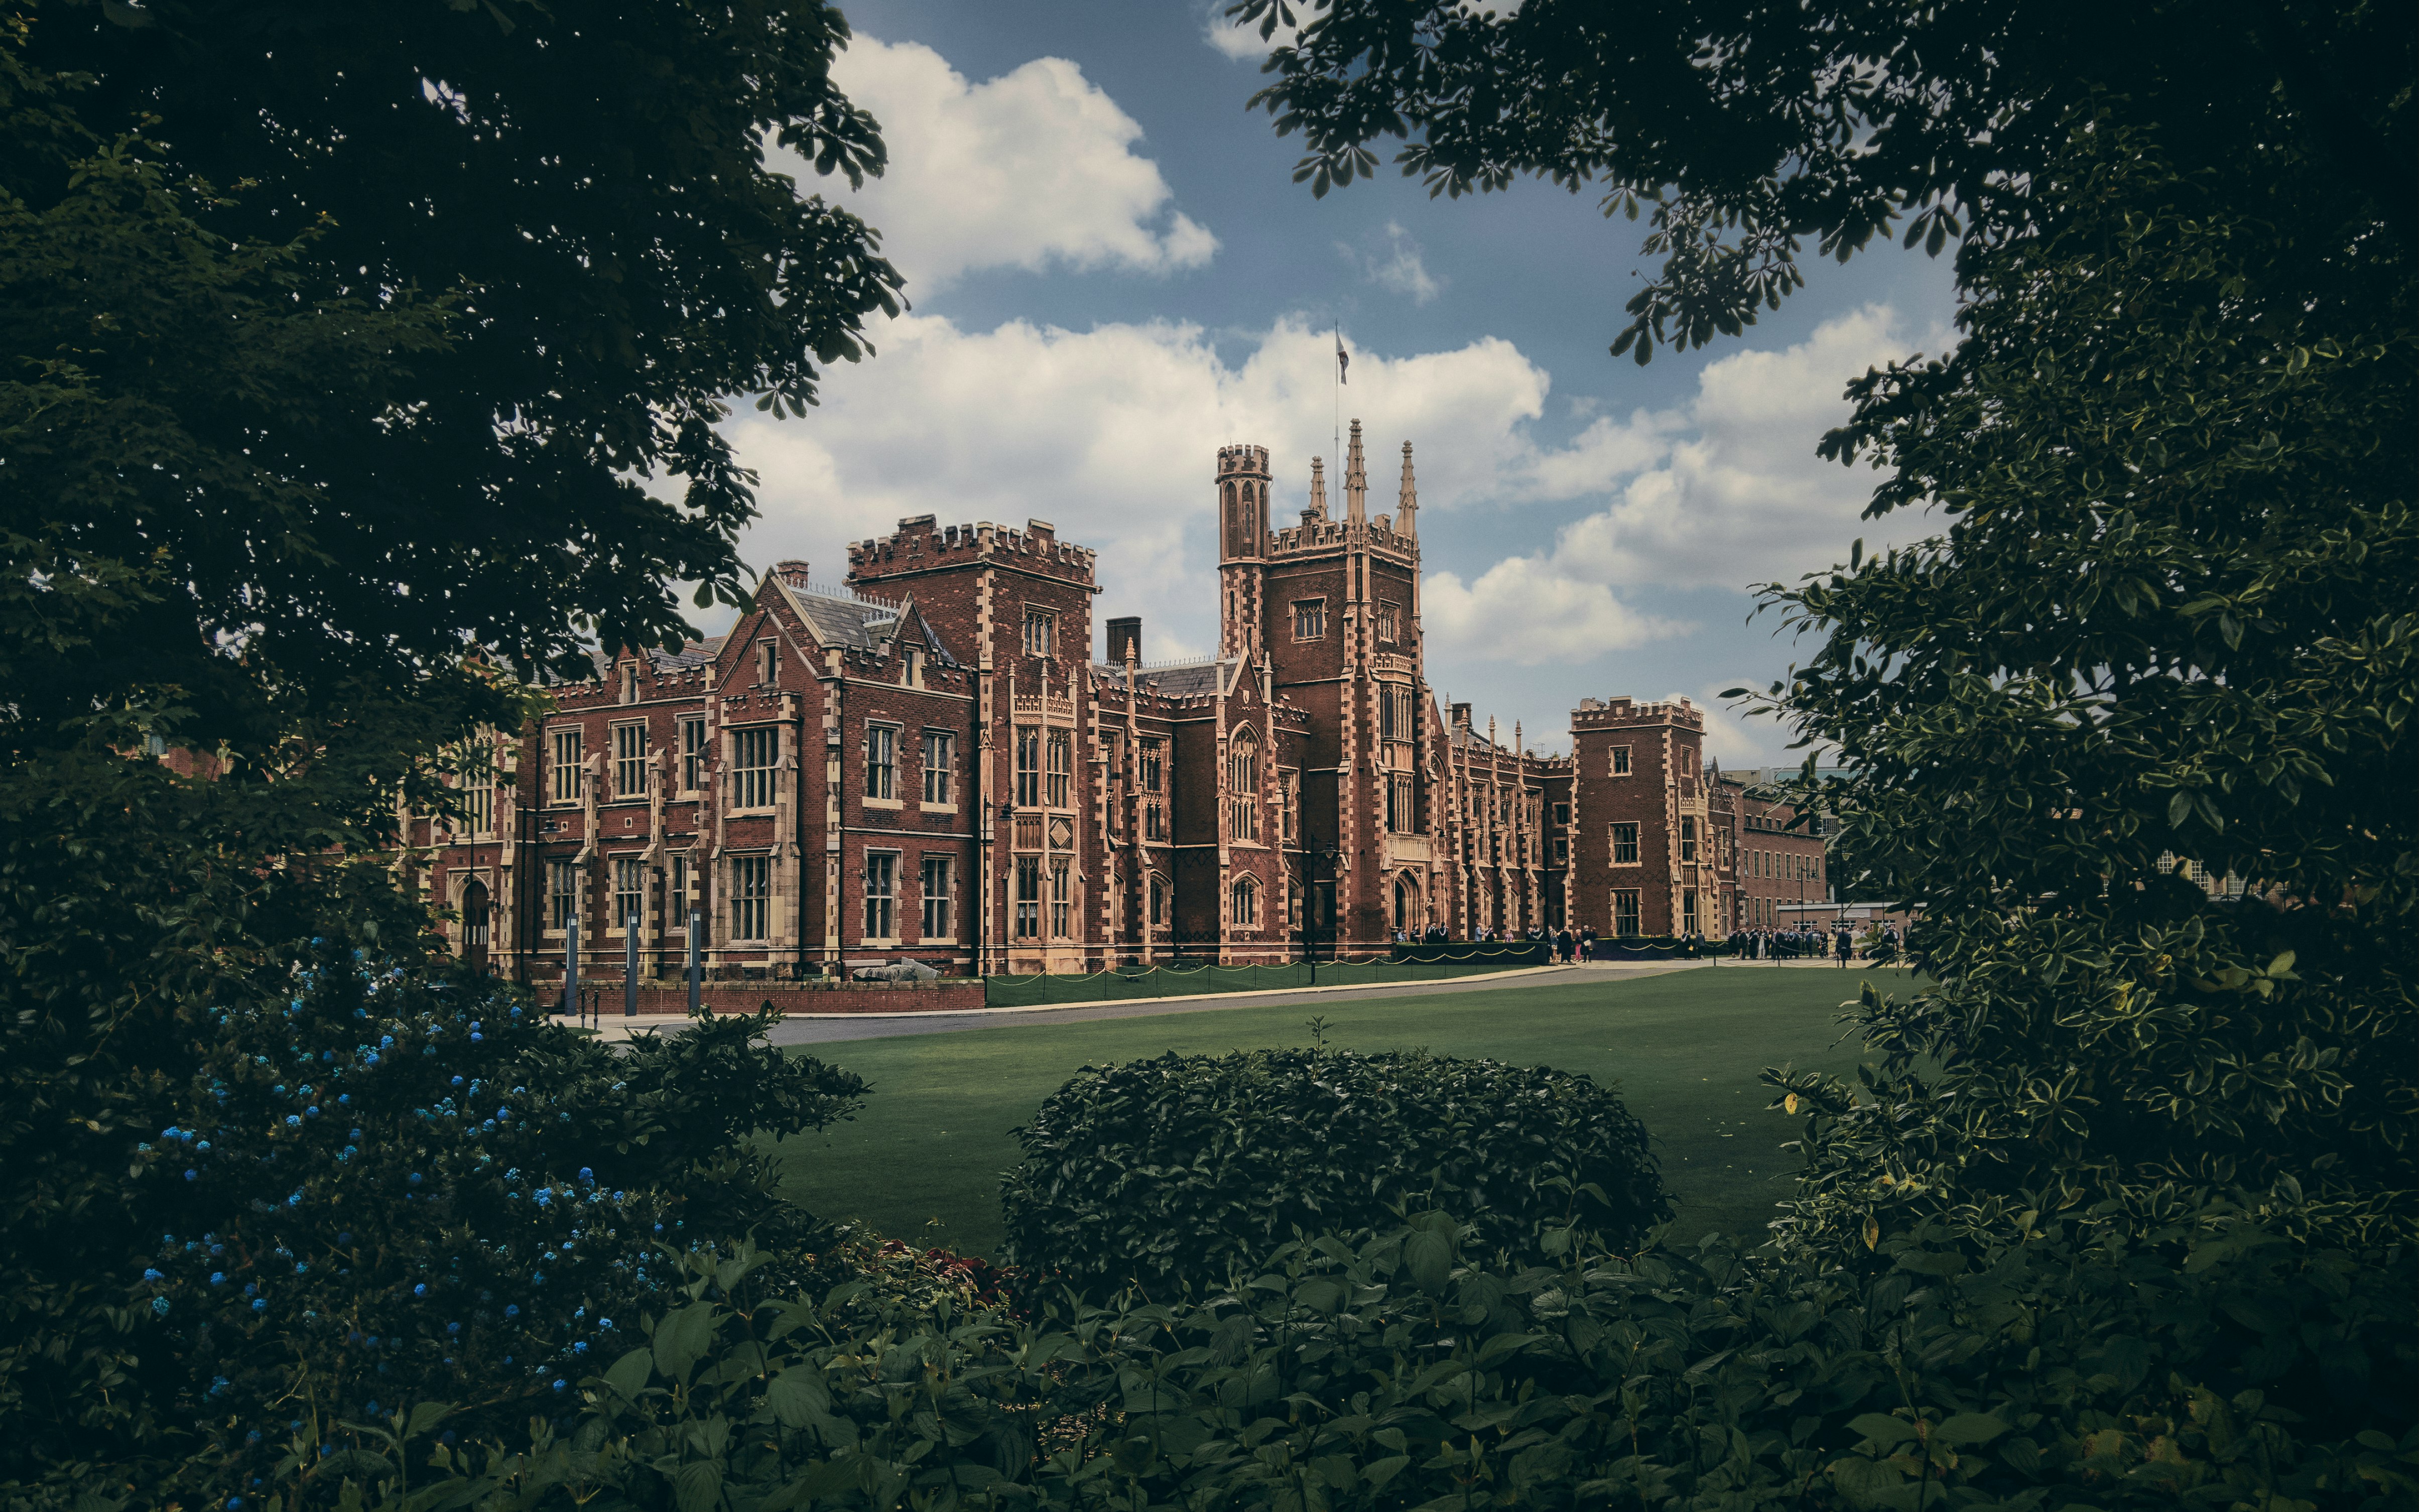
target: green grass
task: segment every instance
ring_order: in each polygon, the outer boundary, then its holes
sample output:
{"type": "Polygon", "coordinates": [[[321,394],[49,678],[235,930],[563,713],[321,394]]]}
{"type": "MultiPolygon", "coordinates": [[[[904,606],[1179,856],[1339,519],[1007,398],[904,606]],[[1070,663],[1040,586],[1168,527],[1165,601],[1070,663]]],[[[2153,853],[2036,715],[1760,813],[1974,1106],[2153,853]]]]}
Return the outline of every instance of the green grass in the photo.
{"type": "MultiPolygon", "coordinates": [[[[1780,1149],[1796,1122],[1771,1111],[1757,1071],[1782,1062],[1845,1072],[1857,1054],[1840,1041],[1839,1004],[1855,996],[1868,972],[1723,966],[1635,980],[1401,998],[1254,1007],[1103,1022],[1040,1025],[810,1046],[809,1052],[864,1075],[874,1088],[855,1121],[786,1143],[787,1195],[827,1218],[860,1218],[890,1235],[986,1255],[999,1242],[998,1176],[1020,1158],[1010,1131],[1082,1064],[1307,1042],[1310,1016],[1325,1015],[1331,1043],[1364,1050],[1412,1048],[1582,1071],[1615,1086],[1652,1134],[1687,1240],[1719,1228],[1754,1242],[1787,1187],[1795,1157],[1780,1149]]],[[[1903,990],[1904,972],[1870,972],[1888,990],[1903,990]]]]}

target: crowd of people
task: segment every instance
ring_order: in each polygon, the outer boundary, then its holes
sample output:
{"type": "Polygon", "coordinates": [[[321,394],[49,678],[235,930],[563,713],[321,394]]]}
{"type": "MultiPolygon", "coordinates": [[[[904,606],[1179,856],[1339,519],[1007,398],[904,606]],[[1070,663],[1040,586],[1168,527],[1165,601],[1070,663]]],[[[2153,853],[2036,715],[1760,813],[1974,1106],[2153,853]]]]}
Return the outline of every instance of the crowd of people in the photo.
{"type": "MultiPolygon", "coordinates": [[[[1785,929],[1761,929],[1734,932],[1726,941],[1731,953],[1748,960],[1835,959],[1843,966],[1858,957],[1876,964],[1898,960],[1904,945],[1899,925],[1887,922],[1872,925],[1859,939],[1843,921],[1831,930],[1807,926],[1785,929]]],[[[1547,944],[1556,963],[1574,964],[1595,960],[1600,945],[1593,927],[1577,930],[1532,927],[1524,931],[1502,931],[1481,926],[1470,943],[1482,946],[1514,943],[1547,944]]],[[[1394,943],[1441,945],[1455,942],[1441,924],[1431,924],[1415,937],[1406,931],[1395,931],[1394,943]]],[[[1656,945],[1687,956],[1705,954],[1710,944],[1703,935],[1691,933],[1656,945]]]]}

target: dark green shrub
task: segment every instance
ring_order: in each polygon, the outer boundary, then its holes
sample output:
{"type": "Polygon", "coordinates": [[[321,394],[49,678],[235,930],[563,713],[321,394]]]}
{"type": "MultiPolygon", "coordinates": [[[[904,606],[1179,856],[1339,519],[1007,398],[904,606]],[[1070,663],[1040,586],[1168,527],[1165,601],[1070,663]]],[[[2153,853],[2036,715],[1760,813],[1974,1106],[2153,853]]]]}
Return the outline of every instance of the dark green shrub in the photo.
{"type": "Polygon", "coordinates": [[[421,1445],[330,1457],[298,1434],[276,1489],[292,1507],[335,1506],[353,1477],[367,1507],[772,1507],[1366,1509],[1590,1508],[2043,1509],[2299,1508],[2303,1512],[2378,1512],[2409,1506],[2414,1489],[2409,1263],[2269,1241],[2221,1246],[2180,1267],[2162,1253],[2085,1246],[2067,1229],[1975,1254],[1917,1235],[1886,1241],[1863,1273],[1720,1251],[1621,1258],[1569,1243],[1551,1266],[1508,1267],[1475,1257],[1476,1230],[1436,1214],[1360,1243],[1287,1243],[1252,1283],[1196,1304],[1031,1305],[1024,1319],[973,1304],[965,1290],[852,1282],[815,1297],[764,1287],[759,1256],[696,1254],[635,1347],[598,1362],[555,1421],[457,1451],[421,1445]]]}
{"type": "Polygon", "coordinates": [[[1154,1291],[1217,1285],[1296,1234],[1344,1233],[1390,1225],[1395,1211],[1440,1206],[1470,1214],[1484,1246],[1533,1256],[1542,1229],[1580,1224],[1629,1247],[1670,1212],[1643,1128],[1611,1091],[1581,1074],[1411,1052],[1366,1054],[1319,1049],[1276,1049],[1216,1057],[1170,1055],[1114,1067],[1087,1067],[1045,1102],[1019,1136],[1026,1158],[1002,1183],[1008,1255],[1017,1265],[1056,1272],[1086,1289],[1136,1281],[1154,1291]]]}

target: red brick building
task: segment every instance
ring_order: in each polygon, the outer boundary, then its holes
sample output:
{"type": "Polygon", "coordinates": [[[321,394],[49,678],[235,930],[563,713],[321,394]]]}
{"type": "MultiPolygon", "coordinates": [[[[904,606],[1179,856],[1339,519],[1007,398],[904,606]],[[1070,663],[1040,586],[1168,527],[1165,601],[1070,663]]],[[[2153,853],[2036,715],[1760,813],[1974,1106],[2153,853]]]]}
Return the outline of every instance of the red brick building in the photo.
{"type": "Polygon", "coordinates": [[[851,547],[844,583],[820,588],[801,562],[778,563],[728,635],[683,649],[599,657],[594,680],[555,688],[556,712],[465,757],[463,820],[411,819],[412,859],[460,952],[522,980],[559,979],[571,920],[579,919],[584,974],[617,977],[634,927],[644,975],[678,975],[692,918],[716,977],[810,978],[908,955],[956,974],[1084,970],[1181,957],[1239,963],[1373,951],[1437,924],[1457,938],[1591,925],[1601,934],[1724,933],[1749,918],[1766,893],[1737,861],[1782,844],[1757,827],[1773,808],[1702,764],[1703,714],[1688,703],[1580,701],[1568,755],[1535,753],[1455,703],[1447,719],[1425,678],[1416,486],[1407,442],[1394,510],[1372,516],[1357,421],[1333,517],[1319,458],[1302,508],[1277,522],[1267,450],[1236,444],[1218,453],[1220,640],[1214,658],[1177,664],[1148,662],[1138,619],[1094,626],[1095,556],[1042,521],[942,525],[928,515],[851,547]]]}

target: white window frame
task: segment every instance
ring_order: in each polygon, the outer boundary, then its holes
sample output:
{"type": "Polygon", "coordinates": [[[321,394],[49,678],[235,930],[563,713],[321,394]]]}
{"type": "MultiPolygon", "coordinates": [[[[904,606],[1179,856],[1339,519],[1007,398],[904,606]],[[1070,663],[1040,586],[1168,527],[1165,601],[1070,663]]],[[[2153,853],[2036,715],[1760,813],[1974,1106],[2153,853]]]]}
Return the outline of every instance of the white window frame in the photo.
{"type": "Polygon", "coordinates": [[[869,803],[895,805],[900,802],[898,773],[902,726],[882,722],[869,722],[865,727],[865,762],[863,795],[869,803]]]}
{"type": "Polygon", "coordinates": [[[900,937],[899,882],[901,853],[894,851],[869,851],[864,853],[863,919],[865,943],[896,943],[900,937]]]}
{"type": "Polygon", "coordinates": [[[770,724],[743,726],[727,731],[731,804],[734,811],[763,811],[776,807],[779,746],[779,727],[770,724]],[[755,764],[743,764],[742,756],[763,755],[763,761],[755,764]]]}
{"type": "Polygon", "coordinates": [[[585,797],[585,775],[584,730],[577,725],[548,729],[548,807],[578,806],[585,797]]]}
{"type": "Polygon", "coordinates": [[[919,879],[920,925],[919,937],[925,943],[943,943],[954,941],[955,883],[955,856],[927,853],[921,857],[919,879]]]}
{"type": "Polygon", "coordinates": [[[635,911],[644,918],[648,887],[647,869],[641,853],[626,853],[609,856],[612,904],[607,933],[617,937],[626,935],[629,914],[635,911]],[[624,882],[634,882],[634,887],[625,892],[624,882]]]}
{"type": "Polygon", "coordinates": [[[773,857],[769,852],[730,856],[730,923],[732,942],[756,944],[772,939],[773,857]]]}
{"type": "Polygon", "coordinates": [[[651,744],[648,722],[642,720],[616,721],[609,726],[614,766],[614,796],[616,800],[643,799],[646,795],[651,744]],[[635,733],[635,753],[626,750],[635,733]]]}
{"type": "Polygon", "coordinates": [[[921,751],[921,805],[927,809],[955,809],[953,780],[955,736],[954,732],[927,728],[922,732],[921,751]]]}

